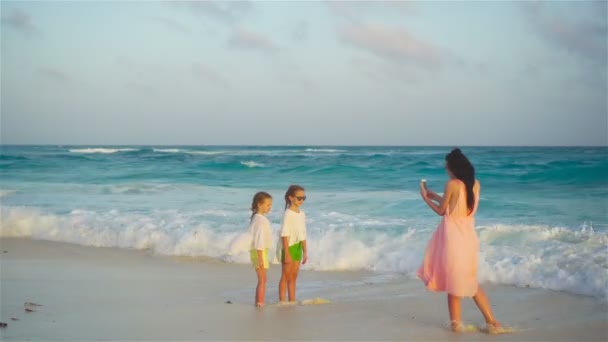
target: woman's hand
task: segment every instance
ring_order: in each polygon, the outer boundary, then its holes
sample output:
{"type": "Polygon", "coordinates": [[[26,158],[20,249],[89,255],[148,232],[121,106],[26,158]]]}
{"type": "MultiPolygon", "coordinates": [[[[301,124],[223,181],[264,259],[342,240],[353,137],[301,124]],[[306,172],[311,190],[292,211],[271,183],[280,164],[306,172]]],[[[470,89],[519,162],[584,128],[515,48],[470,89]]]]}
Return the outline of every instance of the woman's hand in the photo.
{"type": "Polygon", "coordinates": [[[308,259],[307,253],[308,252],[304,251],[302,264],[306,264],[306,263],[308,259]]]}
{"type": "Polygon", "coordinates": [[[431,190],[428,190],[427,188],[427,196],[432,200],[440,202],[442,198],[436,193],[431,190]]]}
{"type": "Polygon", "coordinates": [[[425,201],[428,200],[428,192],[425,185],[425,182],[421,182],[420,185],[420,193],[422,197],[425,201]]]}

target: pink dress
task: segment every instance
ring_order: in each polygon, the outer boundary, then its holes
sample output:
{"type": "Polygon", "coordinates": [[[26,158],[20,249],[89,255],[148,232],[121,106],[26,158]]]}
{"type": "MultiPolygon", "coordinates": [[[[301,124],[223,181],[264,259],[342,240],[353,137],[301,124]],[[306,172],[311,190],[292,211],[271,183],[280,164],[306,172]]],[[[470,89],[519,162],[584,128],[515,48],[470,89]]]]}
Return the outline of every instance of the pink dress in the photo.
{"type": "Polygon", "coordinates": [[[474,216],[477,210],[479,195],[479,190],[475,194],[475,202],[473,211],[469,214],[466,202],[466,190],[463,182],[461,183],[458,198],[453,209],[448,206],[442,219],[427,246],[423,262],[417,273],[418,277],[423,281],[428,289],[432,291],[444,291],[452,295],[462,297],[471,297],[476,294],[478,287],[477,274],[479,242],[475,229],[474,216]]]}

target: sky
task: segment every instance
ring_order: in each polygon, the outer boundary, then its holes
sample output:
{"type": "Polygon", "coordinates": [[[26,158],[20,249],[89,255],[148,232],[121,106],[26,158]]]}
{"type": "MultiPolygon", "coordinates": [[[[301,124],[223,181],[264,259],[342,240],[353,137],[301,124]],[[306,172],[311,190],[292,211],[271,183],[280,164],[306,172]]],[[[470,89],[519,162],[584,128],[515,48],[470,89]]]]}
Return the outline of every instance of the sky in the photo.
{"type": "Polygon", "coordinates": [[[223,2],[143,1],[1,1],[0,143],[5,144],[152,145],[532,145],[608,145],[607,62],[607,1],[468,1],[283,2],[275,1],[223,2]]]}

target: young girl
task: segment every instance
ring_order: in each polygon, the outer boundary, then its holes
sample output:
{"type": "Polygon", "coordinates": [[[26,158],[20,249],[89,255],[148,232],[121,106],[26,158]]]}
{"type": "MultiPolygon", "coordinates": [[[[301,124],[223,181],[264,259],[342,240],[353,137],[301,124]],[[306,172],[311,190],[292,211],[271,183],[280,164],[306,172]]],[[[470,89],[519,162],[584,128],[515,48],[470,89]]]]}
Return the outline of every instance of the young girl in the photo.
{"type": "Polygon", "coordinates": [[[285,295],[287,290],[290,302],[295,302],[296,298],[296,281],[299,273],[300,263],[305,264],[307,260],[306,229],[304,212],[299,209],[306,199],[304,188],[298,185],[291,185],[288,189],[285,195],[286,209],[283,216],[280,237],[280,259],[282,263],[282,272],[279,284],[279,302],[285,302],[285,295]]]}
{"type": "Polygon", "coordinates": [[[255,303],[256,307],[260,307],[264,306],[265,293],[267,276],[267,269],[269,268],[268,255],[268,249],[271,244],[271,234],[270,221],[264,216],[271,210],[272,204],[272,198],[267,192],[259,192],[254,195],[251,208],[252,212],[249,228],[252,237],[250,254],[252,264],[256,272],[258,279],[255,296],[255,303]]]}
{"type": "Polygon", "coordinates": [[[462,152],[458,149],[453,149],[446,157],[446,169],[450,179],[446,184],[443,197],[428,189],[424,181],[421,182],[420,191],[423,199],[430,208],[443,218],[427,246],[423,263],[416,274],[422,279],[429,290],[434,291],[444,291],[448,293],[448,306],[452,331],[457,332],[465,331],[461,320],[461,312],[460,297],[472,297],[486,320],[487,328],[490,333],[500,333],[500,323],[494,319],[488,298],[482,288],[478,285],[477,276],[477,269],[479,246],[479,241],[476,234],[474,216],[478,207],[480,184],[475,178],[475,171],[473,166],[462,152]]]}

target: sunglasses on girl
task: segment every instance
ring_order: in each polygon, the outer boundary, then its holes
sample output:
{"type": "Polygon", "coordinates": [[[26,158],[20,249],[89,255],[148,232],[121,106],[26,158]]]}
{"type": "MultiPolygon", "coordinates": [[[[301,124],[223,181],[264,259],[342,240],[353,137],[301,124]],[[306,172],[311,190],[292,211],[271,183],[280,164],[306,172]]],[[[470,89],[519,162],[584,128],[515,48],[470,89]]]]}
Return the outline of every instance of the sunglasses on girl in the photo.
{"type": "Polygon", "coordinates": [[[305,201],[307,197],[305,196],[296,196],[295,198],[299,201],[305,201]]]}

